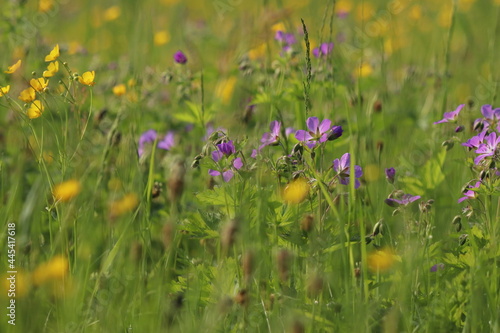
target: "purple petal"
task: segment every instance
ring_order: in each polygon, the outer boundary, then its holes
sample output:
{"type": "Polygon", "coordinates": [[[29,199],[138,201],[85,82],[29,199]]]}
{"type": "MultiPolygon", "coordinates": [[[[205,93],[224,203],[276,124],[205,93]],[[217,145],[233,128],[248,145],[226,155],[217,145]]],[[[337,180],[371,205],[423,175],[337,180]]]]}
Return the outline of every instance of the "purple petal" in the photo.
{"type": "Polygon", "coordinates": [[[208,170],[208,174],[215,177],[216,176],[218,176],[222,174],[219,171],[210,169],[208,170]]]}
{"type": "Polygon", "coordinates": [[[239,157],[235,159],[234,158],[233,164],[234,168],[238,170],[243,166],[243,163],[240,157],[239,157]]]}
{"type": "Polygon", "coordinates": [[[223,172],[222,175],[225,182],[229,182],[232,179],[234,175],[233,171],[229,169],[229,170],[223,172]]]}
{"type": "Polygon", "coordinates": [[[170,150],[174,145],[174,133],[173,131],[169,131],[162,140],[158,142],[158,148],[166,150],[170,150]]]}
{"type": "Polygon", "coordinates": [[[350,153],[345,153],[341,158],[341,163],[340,165],[341,169],[345,169],[345,168],[350,166],[350,153]]]}
{"type": "Polygon", "coordinates": [[[308,141],[306,144],[309,149],[313,149],[318,143],[317,141],[308,141]]]}
{"type": "Polygon", "coordinates": [[[318,129],[319,123],[319,121],[317,117],[311,117],[307,119],[306,123],[309,130],[310,131],[314,133],[316,133],[318,129]]]}
{"type": "Polygon", "coordinates": [[[320,57],[320,51],[319,47],[317,47],[313,49],[312,52],[315,57],[318,58],[320,57]]]}
{"type": "Polygon", "coordinates": [[[493,119],[493,117],[494,113],[491,105],[483,105],[481,108],[481,112],[484,117],[484,118],[489,119],[493,119]]]}
{"type": "Polygon", "coordinates": [[[357,179],[355,179],[355,189],[358,189],[360,186],[360,181],[357,179]]]}
{"type": "Polygon", "coordinates": [[[356,165],[354,166],[355,174],[355,178],[360,178],[363,174],[362,168],[360,166],[356,165]]]}
{"type": "Polygon", "coordinates": [[[251,158],[255,158],[254,159],[257,157],[258,153],[257,149],[253,149],[251,154],[251,158]]]}
{"type": "Polygon", "coordinates": [[[217,150],[212,152],[212,159],[216,162],[217,162],[223,157],[223,153],[221,151],[217,150]]]}
{"type": "Polygon", "coordinates": [[[340,166],[340,161],[339,159],[335,159],[333,162],[333,167],[334,171],[338,173],[339,172],[341,171],[340,166]]]}
{"type": "Polygon", "coordinates": [[[287,127],[285,130],[285,134],[287,137],[292,133],[295,131],[293,127],[287,127]]]}
{"type": "Polygon", "coordinates": [[[141,134],[139,141],[139,143],[140,145],[148,142],[153,142],[156,140],[157,136],[157,132],[154,130],[151,129],[141,134]]]}
{"type": "Polygon", "coordinates": [[[303,142],[308,140],[312,139],[312,137],[307,131],[303,130],[297,130],[295,134],[295,138],[299,141],[303,142]]]}
{"type": "Polygon", "coordinates": [[[279,121],[273,121],[270,123],[270,127],[271,133],[275,135],[275,136],[279,136],[280,132],[281,124],[279,121]]]}
{"type": "Polygon", "coordinates": [[[321,123],[318,128],[320,133],[326,133],[330,131],[331,129],[331,120],[327,119],[324,119],[321,123]]]}

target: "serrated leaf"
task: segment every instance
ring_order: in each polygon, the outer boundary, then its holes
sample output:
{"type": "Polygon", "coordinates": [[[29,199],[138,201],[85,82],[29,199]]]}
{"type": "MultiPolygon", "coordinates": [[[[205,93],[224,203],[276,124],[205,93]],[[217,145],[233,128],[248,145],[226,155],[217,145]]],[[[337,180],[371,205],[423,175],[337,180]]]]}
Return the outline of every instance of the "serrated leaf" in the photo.
{"type": "Polygon", "coordinates": [[[436,157],[427,161],[423,167],[423,176],[426,189],[434,189],[438,185],[444,180],[445,176],[442,170],[446,155],[447,151],[443,149],[436,157]]]}
{"type": "Polygon", "coordinates": [[[417,178],[413,177],[402,177],[401,180],[405,185],[406,191],[407,193],[411,193],[413,195],[423,195],[424,193],[424,186],[421,180],[417,178]]]}

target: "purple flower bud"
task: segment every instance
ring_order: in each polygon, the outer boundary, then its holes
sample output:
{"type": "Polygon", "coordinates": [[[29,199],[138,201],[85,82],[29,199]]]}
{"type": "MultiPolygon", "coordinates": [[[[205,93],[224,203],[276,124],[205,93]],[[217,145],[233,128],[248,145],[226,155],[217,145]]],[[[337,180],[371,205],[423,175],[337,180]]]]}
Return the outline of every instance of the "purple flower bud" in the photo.
{"type": "Polygon", "coordinates": [[[175,62],[181,64],[185,64],[187,62],[187,58],[185,54],[180,50],[176,52],[173,57],[175,62]]]}
{"type": "Polygon", "coordinates": [[[464,131],[465,127],[463,125],[459,125],[461,126],[457,126],[455,129],[455,132],[458,133],[464,131]]]}
{"type": "Polygon", "coordinates": [[[391,167],[392,168],[386,168],[385,171],[386,179],[387,179],[389,183],[393,184],[395,179],[396,170],[395,169],[391,167]]]}
{"type": "Polygon", "coordinates": [[[430,272],[437,272],[439,270],[444,270],[445,266],[443,263],[439,263],[434,265],[430,268],[430,272]]]}
{"type": "Polygon", "coordinates": [[[332,141],[342,136],[343,132],[343,130],[341,126],[333,126],[331,130],[331,132],[328,137],[328,140],[331,141],[332,141]]]}

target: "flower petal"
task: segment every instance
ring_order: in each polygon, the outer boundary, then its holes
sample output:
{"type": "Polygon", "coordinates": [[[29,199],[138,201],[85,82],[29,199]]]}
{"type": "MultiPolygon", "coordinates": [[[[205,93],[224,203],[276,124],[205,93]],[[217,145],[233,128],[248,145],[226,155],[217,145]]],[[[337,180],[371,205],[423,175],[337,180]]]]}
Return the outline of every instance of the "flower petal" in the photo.
{"type": "Polygon", "coordinates": [[[240,157],[239,157],[235,159],[234,158],[233,164],[234,168],[238,170],[243,166],[243,163],[240,157]]]}
{"type": "Polygon", "coordinates": [[[318,129],[319,123],[319,121],[317,117],[311,117],[307,119],[306,123],[309,130],[310,131],[314,133],[316,133],[318,129]]]}
{"type": "Polygon", "coordinates": [[[222,175],[225,182],[229,182],[233,177],[234,175],[233,171],[229,169],[230,170],[224,171],[222,175]]]}
{"type": "Polygon", "coordinates": [[[208,170],[208,174],[215,177],[216,176],[218,176],[222,174],[219,171],[210,169],[208,170]]]}

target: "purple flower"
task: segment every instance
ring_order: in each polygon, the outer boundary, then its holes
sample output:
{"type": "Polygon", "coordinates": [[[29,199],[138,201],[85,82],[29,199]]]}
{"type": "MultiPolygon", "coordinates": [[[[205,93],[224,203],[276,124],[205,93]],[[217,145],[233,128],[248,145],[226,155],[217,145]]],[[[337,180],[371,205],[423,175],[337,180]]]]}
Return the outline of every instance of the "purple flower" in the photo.
{"type": "Polygon", "coordinates": [[[144,147],[146,143],[154,142],[156,140],[157,136],[157,132],[154,130],[150,129],[142,134],[141,135],[139,139],[138,150],[138,154],[140,158],[144,153],[144,147]]]}
{"type": "Polygon", "coordinates": [[[443,263],[439,263],[434,265],[430,268],[430,272],[437,272],[439,270],[443,270],[445,269],[445,265],[443,263]]]}
{"type": "Polygon", "coordinates": [[[406,206],[407,205],[421,198],[420,196],[413,196],[410,194],[403,194],[400,199],[389,198],[385,199],[385,203],[390,206],[392,207],[396,207],[400,205],[406,206]]]}
{"type": "Polygon", "coordinates": [[[296,139],[302,142],[305,142],[307,146],[311,149],[315,147],[318,143],[322,143],[328,140],[331,134],[335,132],[334,136],[337,135],[342,134],[342,129],[340,126],[336,126],[332,127],[330,119],[325,119],[320,123],[318,117],[311,117],[306,120],[307,123],[308,131],[304,130],[297,130],[295,134],[296,139]]]}
{"type": "Polygon", "coordinates": [[[285,130],[285,134],[287,137],[291,134],[295,132],[294,128],[292,127],[287,127],[285,130]]]}
{"type": "Polygon", "coordinates": [[[259,148],[259,151],[266,146],[271,145],[277,145],[279,141],[279,137],[281,128],[281,123],[277,121],[272,121],[270,125],[270,128],[271,132],[268,132],[264,133],[261,139],[262,144],[259,148]]]}
{"type": "Polygon", "coordinates": [[[460,112],[463,108],[466,105],[464,104],[460,104],[455,111],[447,112],[444,113],[443,118],[442,120],[433,123],[436,124],[448,122],[456,122],[456,120],[460,112]]]}
{"type": "Polygon", "coordinates": [[[318,47],[314,48],[312,51],[313,55],[317,58],[328,55],[333,49],[334,45],[331,41],[330,43],[323,43],[318,47]]]}
{"type": "Polygon", "coordinates": [[[185,64],[187,62],[187,58],[185,54],[180,50],[176,52],[173,57],[175,62],[181,64],[185,64]]]}
{"type": "Polygon", "coordinates": [[[392,167],[390,168],[386,168],[385,171],[386,178],[389,183],[392,184],[394,183],[395,179],[396,170],[392,167]]]}
{"type": "Polygon", "coordinates": [[[175,143],[174,138],[174,133],[173,131],[169,131],[162,140],[158,142],[157,147],[161,149],[168,150],[169,150],[173,147],[175,143]]]}
{"type": "Polygon", "coordinates": [[[342,136],[343,132],[343,130],[341,126],[333,126],[331,130],[331,132],[328,137],[328,140],[331,141],[332,141],[342,136]]]}
{"type": "Polygon", "coordinates": [[[474,186],[468,185],[466,190],[463,191],[463,195],[465,196],[459,199],[458,198],[458,203],[460,203],[464,201],[469,199],[473,199],[477,196],[477,192],[472,190],[473,189],[477,189],[480,187],[481,183],[482,182],[478,181],[473,185],[474,186]]]}
{"type": "Polygon", "coordinates": [[[243,165],[243,163],[240,157],[233,159],[232,166],[232,168],[227,168],[221,171],[210,169],[209,168],[208,174],[212,176],[218,176],[222,175],[224,182],[228,182],[232,179],[234,175],[234,171],[231,169],[240,170],[243,165]]]}
{"type": "Polygon", "coordinates": [[[286,33],[282,31],[277,31],[275,35],[275,39],[278,41],[283,43],[289,46],[295,44],[296,42],[295,36],[291,33],[286,33]]]}
{"type": "MultiPolygon", "coordinates": [[[[350,181],[350,153],[345,153],[340,160],[336,158],[333,162],[333,168],[339,177],[340,183],[344,185],[348,185],[350,181]]],[[[363,175],[362,168],[357,165],[354,166],[355,184],[355,189],[359,188],[360,184],[358,179],[363,175]]]]}
{"type": "Polygon", "coordinates": [[[217,145],[217,150],[213,151],[212,154],[212,159],[216,162],[218,162],[224,155],[228,156],[234,154],[235,152],[235,148],[233,143],[232,140],[224,143],[218,144],[217,145]]]}
{"type": "Polygon", "coordinates": [[[477,149],[483,143],[485,135],[486,135],[487,131],[488,130],[483,130],[482,132],[475,136],[469,139],[467,142],[461,144],[464,146],[471,148],[469,149],[477,149]]]}
{"type": "Polygon", "coordinates": [[[255,158],[254,159],[256,158],[258,154],[258,150],[257,149],[253,149],[251,154],[251,158],[255,158]]]}
{"type": "Polygon", "coordinates": [[[478,149],[474,152],[481,155],[477,156],[474,160],[474,162],[477,166],[484,158],[495,155],[496,150],[498,145],[500,142],[500,135],[498,138],[496,133],[492,132],[487,136],[483,139],[487,142],[479,145],[478,149]]]}

